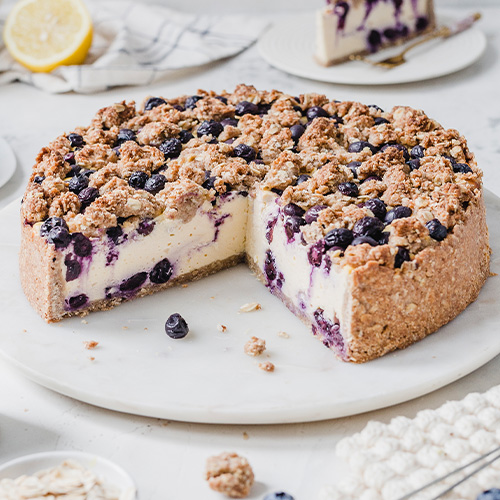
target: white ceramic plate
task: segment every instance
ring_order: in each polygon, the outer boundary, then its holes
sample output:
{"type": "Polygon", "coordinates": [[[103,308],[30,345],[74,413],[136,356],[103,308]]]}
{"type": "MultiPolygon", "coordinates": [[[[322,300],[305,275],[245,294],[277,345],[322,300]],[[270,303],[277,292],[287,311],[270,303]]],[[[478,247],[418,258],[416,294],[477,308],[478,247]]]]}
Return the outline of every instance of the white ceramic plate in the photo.
{"type": "MultiPolygon", "coordinates": [[[[342,363],[327,349],[242,265],[194,283],[130,302],[110,311],[95,313],[85,319],[73,318],[51,325],[45,324],[31,309],[20,288],[17,267],[17,255],[19,246],[18,203],[0,213],[3,238],[0,242],[0,353],[30,379],[61,393],[105,408],[153,417],[197,422],[262,424],[321,420],[364,412],[402,402],[433,391],[475,370],[500,353],[499,279],[489,279],[477,301],[456,319],[435,334],[409,348],[362,365],[342,363]],[[180,312],[189,323],[190,333],[184,339],[172,340],[164,332],[165,319],[173,312],[180,312]],[[264,338],[268,348],[262,359],[247,357],[242,348],[252,334],[264,338]],[[249,313],[238,313],[240,306],[253,300],[262,304],[262,310],[249,313]],[[257,365],[265,359],[276,365],[274,373],[263,372],[257,365]],[[94,350],[85,350],[84,341],[100,342],[94,350]],[[218,323],[228,326],[225,334],[217,330],[218,323]],[[279,331],[288,332],[289,338],[278,337],[279,331]]],[[[500,200],[491,194],[486,195],[492,249],[500,250],[500,200]]],[[[498,255],[494,252],[492,270],[500,273],[498,255]]]]}
{"type": "Polygon", "coordinates": [[[113,462],[98,456],[88,453],[76,451],[49,451],[23,456],[0,465],[0,479],[9,478],[13,479],[23,475],[32,475],[41,470],[53,467],[61,464],[66,460],[71,459],[76,461],[100,478],[107,484],[115,486],[121,490],[123,499],[132,500],[136,498],[135,492],[136,490],[134,482],[131,478],[123,469],[113,462]]]}
{"type": "Polygon", "coordinates": [[[0,136],[0,187],[6,184],[12,176],[15,170],[16,166],[16,159],[14,154],[11,148],[7,142],[0,136]]]}
{"type": "MultiPolygon", "coordinates": [[[[394,84],[420,81],[445,75],[458,71],[470,65],[481,57],[486,47],[486,37],[476,26],[447,39],[431,41],[410,51],[407,57],[407,63],[389,70],[372,66],[358,61],[344,63],[325,68],[314,61],[315,44],[315,14],[303,14],[299,16],[288,17],[275,24],[260,37],[258,46],[261,56],[271,65],[290,74],[310,79],[334,83],[361,85],[377,85],[394,84]]],[[[374,60],[380,60],[398,53],[403,49],[405,45],[395,48],[387,49],[372,56],[374,60]]],[[[446,16],[442,20],[445,25],[454,21],[446,16]]]]}

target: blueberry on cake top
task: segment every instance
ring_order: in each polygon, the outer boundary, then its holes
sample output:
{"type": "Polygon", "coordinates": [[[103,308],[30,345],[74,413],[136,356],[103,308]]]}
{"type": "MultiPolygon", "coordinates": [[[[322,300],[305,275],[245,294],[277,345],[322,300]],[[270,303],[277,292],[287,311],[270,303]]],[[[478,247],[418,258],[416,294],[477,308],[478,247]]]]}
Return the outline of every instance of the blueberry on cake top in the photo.
{"type": "Polygon", "coordinates": [[[435,28],[435,18],[433,0],[327,0],[327,7],[317,12],[316,45],[316,58],[319,63],[326,66],[345,61],[352,55],[373,53],[383,48],[400,44],[410,39],[427,32],[435,28]]]}
{"type": "Polygon", "coordinates": [[[60,136],[39,152],[22,204],[21,281],[27,297],[38,313],[49,322],[115,306],[120,303],[186,281],[197,279],[246,259],[261,281],[313,330],[314,334],[342,360],[362,362],[407,346],[435,331],[474,301],[489,272],[489,250],[480,172],[464,138],[456,130],[445,129],[421,111],[400,105],[387,112],[377,106],[348,101],[339,102],[318,94],[291,96],[278,91],[257,91],[253,86],[239,85],[234,92],[205,92],[175,98],[151,97],[137,109],[134,102],[122,102],[100,110],[90,124],[60,136]]]}

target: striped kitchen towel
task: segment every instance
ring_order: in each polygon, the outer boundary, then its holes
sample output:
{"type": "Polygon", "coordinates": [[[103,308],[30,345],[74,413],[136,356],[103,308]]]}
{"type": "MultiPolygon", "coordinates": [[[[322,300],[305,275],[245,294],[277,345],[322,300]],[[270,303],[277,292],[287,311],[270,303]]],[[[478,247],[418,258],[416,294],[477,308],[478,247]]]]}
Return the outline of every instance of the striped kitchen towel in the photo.
{"type": "MultiPolygon", "coordinates": [[[[132,85],[147,85],[158,81],[182,69],[203,65],[237,54],[247,48],[256,40],[268,23],[265,19],[244,15],[200,15],[175,11],[160,5],[150,5],[132,0],[86,0],[94,25],[94,37],[91,49],[84,65],[60,67],[48,74],[32,73],[14,61],[0,41],[0,85],[18,80],[35,86],[48,92],[57,93],[72,91],[83,93],[102,91],[115,86],[132,85]]],[[[0,31],[3,26],[7,13],[13,2],[9,1],[3,4],[0,13],[0,31]]]]}

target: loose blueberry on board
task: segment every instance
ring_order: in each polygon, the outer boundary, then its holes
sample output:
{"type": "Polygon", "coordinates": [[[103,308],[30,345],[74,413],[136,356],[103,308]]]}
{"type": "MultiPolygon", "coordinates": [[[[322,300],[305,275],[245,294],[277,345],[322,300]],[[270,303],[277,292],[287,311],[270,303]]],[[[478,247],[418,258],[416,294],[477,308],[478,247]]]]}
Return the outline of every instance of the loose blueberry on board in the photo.
{"type": "Polygon", "coordinates": [[[69,190],[76,194],[79,194],[84,188],[88,187],[89,181],[88,177],[84,174],[78,174],[70,179],[68,186],[69,190]]]}
{"type": "Polygon", "coordinates": [[[166,183],[166,177],[161,174],[153,174],[146,182],[144,186],[144,190],[145,190],[152,194],[156,194],[163,189],[166,183]]]}
{"type": "Polygon", "coordinates": [[[425,224],[429,231],[429,235],[434,239],[438,241],[441,241],[445,239],[447,235],[447,228],[437,219],[432,219],[425,224]]]}
{"type": "Polygon", "coordinates": [[[81,233],[74,233],[72,236],[73,245],[73,249],[75,254],[80,257],[85,257],[89,256],[92,252],[92,244],[90,240],[86,236],[81,233]]]}
{"type": "Polygon", "coordinates": [[[166,283],[170,278],[172,274],[173,270],[169,260],[166,258],[156,264],[153,268],[149,274],[149,278],[152,283],[159,284],[166,283]]]}
{"type": "Polygon", "coordinates": [[[145,236],[149,235],[153,230],[155,225],[154,219],[148,218],[139,223],[137,228],[137,232],[142,235],[145,236]]]}
{"type": "Polygon", "coordinates": [[[353,232],[354,238],[365,236],[369,236],[377,239],[384,228],[384,224],[381,220],[376,217],[365,216],[356,222],[353,227],[353,232]]]}
{"type": "Polygon", "coordinates": [[[63,227],[55,227],[51,229],[47,236],[47,242],[54,244],[56,248],[66,248],[69,244],[71,240],[71,236],[67,228],[63,227]]]}
{"type": "Polygon", "coordinates": [[[82,136],[78,134],[74,133],[70,133],[67,137],[70,142],[71,147],[76,148],[82,148],[84,144],[84,141],[82,136]]]}
{"type": "Polygon", "coordinates": [[[316,205],[307,210],[307,211],[304,216],[305,220],[307,224],[310,224],[314,222],[318,219],[319,213],[326,208],[329,208],[325,205],[316,205]]]}
{"type": "Polygon", "coordinates": [[[228,117],[230,118],[225,118],[220,122],[224,127],[229,126],[237,127],[238,125],[238,121],[236,118],[232,118],[228,117]]]}
{"type": "Polygon", "coordinates": [[[66,229],[68,229],[68,227],[64,219],[60,217],[50,217],[44,221],[40,228],[40,235],[43,237],[47,237],[49,233],[53,228],[58,227],[62,227],[66,229]]]}
{"type": "Polygon", "coordinates": [[[375,217],[379,218],[380,220],[384,220],[387,212],[386,206],[384,202],[378,198],[373,198],[366,201],[364,206],[368,209],[373,213],[375,217]]]}
{"type": "MultiPolygon", "coordinates": [[[[283,492],[273,492],[275,493],[268,494],[265,496],[263,500],[294,500],[294,497],[293,497],[287,493],[283,492]]],[[[480,499],[483,500],[487,500],[485,499],[480,499]]]]}
{"type": "Polygon", "coordinates": [[[398,150],[402,152],[405,160],[406,161],[410,160],[410,156],[406,148],[406,147],[401,144],[397,143],[389,143],[384,145],[380,148],[380,152],[384,152],[385,151],[389,148],[393,148],[398,150]]]}
{"type": "Polygon", "coordinates": [[[367,243],[372,246],[376,246],[378,245],[378,241],[373,238],[369,236],[361,236],[354,238],[352,242],[351,243],[352,247],[360,244],[367,243]]]}
{"type": "Polygon", "coordinates": [[[260,111],[258,106],[255,104],[251,102],[247,101],[242,101],[235,105],[235,111],[237,115],[242,116],[246,114],[250,114],[255,115],[259,114],[260,111]]]}
{"type": "Polygon", "coordinates": [[[387,212],[385,219],[386,224],[390,224],[392,221],[396,219],[410,217],[412,213],[412,211],[409,207],[403,206],[398,206],[387,212]]]}
{"type": "Polygon", "coordinates": [[[136,171],[129,177],[128,184],[135,189],[144,189],[146,183],[149,178],[149,177],[146,172],[140,171],[136,171]]]}
{"type": "Polygon", "coordinates": [[[123,281],[119,287],[120,291],[127,292],[135,290],[141,286],[146,280],[148,276],[146,272],[140,272],[123,281]]]}
{"type": "Polygon", "coordinates": [[[78,197],[82,206],[84,208],[88,206],[99,197],[99,191],[94,187],[87,187],[83,189],[78,193],[78,197]]]}
{"type": "Polygon", "coordinates": [[[410,254],[408,249],[404,247],[398,247],[398,250],[395,257],[394,267],[396,268],[400,268],[405,261],[410,261],[410,254]]]}
{"type": "Polygon", "coordinates": [[[185,130],[181,130],[179,134],[179,138],[183,145],[190,141],[194,137],[192,133],[189,131],[185,130]]]}
{"type": "Polygon", "coordinates": [[[88,296],[84,294],[80,294],[69,298],[68,303],[71,309],[77,309],[83,307],[88,301],[88,296]]]}
{"type": "Polygon", "coordinates": [[[500,489],[497,488],[493,488],[488,490],[484,491],[477,496],[476,500],[500,500],[500,489]]]}
{"type": "Polygon", "coordinates": [[[338,185],[338,188],[341,193],[346,196],[353,197],[357,197],[359,193],[358,187],[356,183],[350,182],[345,182],[338,185]]]}
{"type": "Polygon", "coordinates": [[[366,141],[358,141],[349,145],[348,150],[348,152],[353,153],[358,153],[362,151],[366,148],[369,148],[372,152],[374,155],[377,151],[377,147],[366,141]]]}
{"type": "Polygon", "coordinates": [[[420,168],[420,158],[415,158],[406,162],[406,163],[410,168],[411,171],[416,170],[420,168]]]}
{"type": "Polygon", "coordinates": [[[335,228],[327,233],[324,239],[325,241],[325,246],[329,249],[333,247],[340,247],[345,250],[348,246],[352,243],[354,236],[352,231],[346,228],[335,228]]]}
{"type": "Polygon", "coordinates": [[[305,211],[299,206],[293,203],[288,203],[290,204],[285,205],[282,209],[283,214],[287,216],[297,216],[301,217],[304,215],[305,211]]]}
{"type": "Polygon", "coordinates": [[[117,139],[116,145],[119,146],[123,143],[129,141],[135,141],[136,137],[136,136],[135,132],[129,129],[121,129],[118,134],[117,139]]]}
{"type": "Polygon", "coordinates": [[[235,156],[236,156],[241,158],[248,162],[248,163],[252,161],[256,158],[256,153],[254,149],[252,147],[245,144],[239,144],[233,149],[235,156]]]}
{"type": "Polygon", "coordinates": [[[185,108],[188,109],[193,109],[196,105],[196,104],[202,97],[200,96],[195,95],[188,97],[185,102],[185,108]]]}
{"type": "Polygon", "coordinates": [[[152,109],[163,104],[166,104],[166,101],[164,99],[157,97],[151,97],[146,103],[144,109],[147,111],[152,109]]]}
{"type": "Polygon", "coordinates": [[[420,145],[417,145],[413,147],[410,152],[410,156],[413,158],[421,158],[425,156],[425,152],[424,148],[420,145]]]}
{"type": "Polygon", "coordinates": [[[305,127],[303,125],[299,124],[295,124],[290,127],[291,135],[293,140],[296,142],[298,141],[305,131],[305,127]]]}
{"type": "Polygon", "coordinates": [[[176,138],[169,138],[159,145],[159,150],[164,154],[165,158],[175,158],[179,156],[182,150],[182,143],[180,139],[176,138]]]}
{"type": "Polygon", "coordinates": [[[318,117],[324,117],[328,118],[330,116],[328,112],[321,107],[319,106],[314,106],[309,108],[308,108],[306,112],[306,115],[309,121],[311,121],[318,117]]]}
{"type": "Polygon", "coordinates": [[[66,266],[66,274],[65,278],[67,282],[77,279],[81,272],[81,266],[78,260],[70,258],[69,256],[66,256],[64,263],[66,266]]]}
{"type": "Polygon", "coordinates": [[[300,175],[299,175],[296,181],[296,185],[298,185],[309,180],[311,177],[311,176],[306,174],[302,174],[300,175]]]}
{"type": "Polygon", "coordinates": [[[221,123],[214,120],[208,120],[202,122],[197,129],[197,133],[198,137],[200,137],[208,135],[212,135],[214,138],[219,136],[221,132],[225,129],[221,123]]]}
{"type": "Polygon", "coordinates": [[[359,167],[360,167],[362,163],[358,161],[350,161],[346,166],[350,169],[353,174],[354,177],[357,178],[357,171],[359,167]]]}
{"type": "Polygon", "coordinates": [[[189,331],[188,325],[184,318],[178,313],[173,313],[175,314],[170,315],[165,324],[165,331],[168,336],[173,339],[180,339],[186,337],[189,331]]]}
{"type": "Polygon", "coordinates": [[[470,166],[464,163],[456,163],[454,164],[453,165],[453,171],[456,173],[472,173],[473,171],[470,167],[470,166]]]}

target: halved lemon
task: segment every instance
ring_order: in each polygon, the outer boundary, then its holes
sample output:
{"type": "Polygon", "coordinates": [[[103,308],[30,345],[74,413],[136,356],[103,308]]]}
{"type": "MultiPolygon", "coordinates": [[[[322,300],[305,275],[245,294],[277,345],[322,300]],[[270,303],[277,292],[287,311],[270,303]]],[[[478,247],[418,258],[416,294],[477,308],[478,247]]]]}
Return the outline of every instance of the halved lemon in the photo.
{"type": "Polygon", "coordinates": [[[92,22],[88,11],[81,0],[22,0],[15,4],[6,21],[4,29],[4,41],[12,57],[24,66],[35,72],[49,72],[61,65],[71,65],[80,64],[84,61],[92,42],[92,22]]]}

